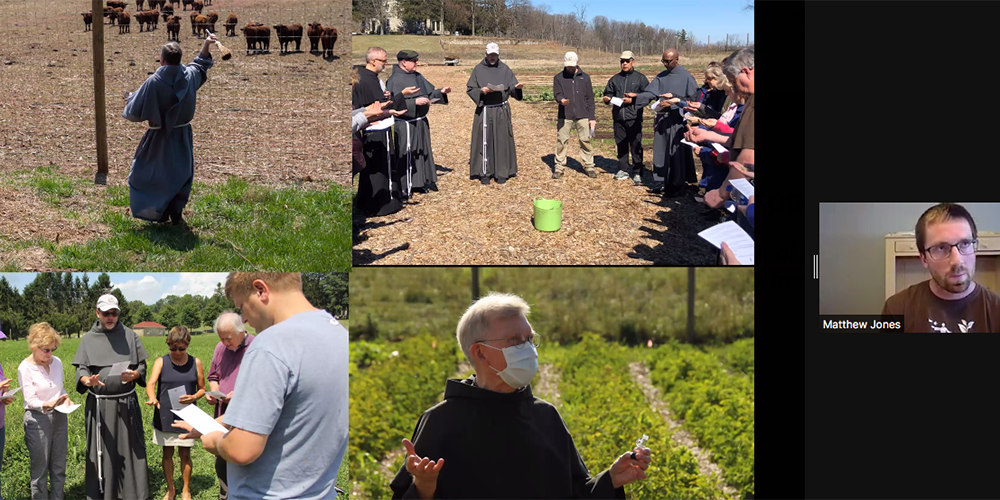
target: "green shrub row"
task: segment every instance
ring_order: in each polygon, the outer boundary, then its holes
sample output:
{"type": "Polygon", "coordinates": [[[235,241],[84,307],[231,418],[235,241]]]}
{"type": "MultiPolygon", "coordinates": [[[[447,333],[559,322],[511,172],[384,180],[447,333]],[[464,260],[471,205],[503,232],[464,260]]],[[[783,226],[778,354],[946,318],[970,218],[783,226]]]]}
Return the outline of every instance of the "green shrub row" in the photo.
{"type": "MultiPolygon", "coordinates": [[[[754,390],[752,378],[741,374],[730,375],[718,357],[700,351],[690,346],[671,343],[659,347],[646,355],[653,383],[660,388],[673,413],[684,420],[684,425],[699,442],[700,446],[712,452],[714,461],[720,466],[728,484],[740,490],[741,499],[754,495],[754,390]]],[[[753,366],[751,344],[749,367],[753,366]]]]}
{"type": "Polygon", "coordinates": [[[724,498],[724,494],[713,486],[709,478],[701,475],[697,461],[687,448],[674,445],[670,439],[671,433],[662,416],[655,412],[630,374],[629,362],[641,358],[634,349],[606,342],[593,334],[588,334],[582,342],[568,349],[567,355],[559,364],[562,374],[559,388],[563,402],[560,411],[589,470],[595,474],[610,467],[620,454],[631,450],[635,445],[635,440],[645,434],[650,437],[646,445],[652,450],[653,462],[647,471],[648,478],[625,486],[628,498],[645,499],[701,499],[724,498]]]}
{"type": "Polygon", "coordinates": [[[371,498],[387,498],[392,495],[388,487],[391,477],[384,477],[379,471],[379,463],[389,451],[402,447],[401,439],[410,438],[421,413],[438,402],[445,386],[445,381],[455,373],[460,355],[454,342],[443,341],[428,335],[421,335],[397,343],[351,342],[350,390],[350,427],[349,452],[352,479],[360,484],[363,491],[371,498]]]}

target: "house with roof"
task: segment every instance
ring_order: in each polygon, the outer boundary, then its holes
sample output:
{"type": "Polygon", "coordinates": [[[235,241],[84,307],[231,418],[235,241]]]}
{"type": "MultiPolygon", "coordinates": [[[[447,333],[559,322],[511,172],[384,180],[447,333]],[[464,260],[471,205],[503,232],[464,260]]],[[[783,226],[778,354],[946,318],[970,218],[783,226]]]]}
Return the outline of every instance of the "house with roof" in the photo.
{"type": "Polygon", "coordinates": [[[133,326],[132,329],[140,336],[164,336],[166,333],[166,327],[155,322],[149,321],[144,321],[133,326]]]}

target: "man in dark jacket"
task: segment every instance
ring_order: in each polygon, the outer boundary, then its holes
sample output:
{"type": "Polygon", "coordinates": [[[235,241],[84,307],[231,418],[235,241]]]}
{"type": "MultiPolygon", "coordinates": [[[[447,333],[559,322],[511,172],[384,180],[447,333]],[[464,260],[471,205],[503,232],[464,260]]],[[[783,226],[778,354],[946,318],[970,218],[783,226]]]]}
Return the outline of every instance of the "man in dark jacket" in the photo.
{"type": "Polygon", "coordinates": [[[625,180],[631,177],[635,185],[640,185],[643,166],[642,131],[643,107],[635,105],[634,100],[639,93],[643,92],[648,84],[648,78],[643,74],[634,70],[634,59],[632,51],[623,51],[620,58],[621,71],[609,80],[603,94],[603,103],[613,105],[612,111],[614,130],[614,136],[617,147],[619,170],[615,176],[615,180],[625,180]],[[629,164],[629,150],[632,155],[632,165],[629,164]]]}
{"type": "Polygon", "coordinates": [[[553,178],[561,178],[565,169],[570,131],[575,127],[579,136],[583,167],[589,177],[596,178],[597,174],[594,167],[593,150],[590,141],[596,126],[594,96],[590,77],[579,68],[577,53],[570,51],[564,55],[564,70],[554,76],[553,88],[555,99],[559,104],[557,140],[553,178]]]}

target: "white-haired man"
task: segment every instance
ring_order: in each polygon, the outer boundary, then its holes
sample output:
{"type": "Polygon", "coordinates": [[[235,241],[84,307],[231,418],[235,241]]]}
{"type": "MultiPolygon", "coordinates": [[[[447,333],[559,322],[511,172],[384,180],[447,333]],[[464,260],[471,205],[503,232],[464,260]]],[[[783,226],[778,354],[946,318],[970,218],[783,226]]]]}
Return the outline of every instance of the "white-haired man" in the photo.
{"type": "Polygon", "coordinates": [[[417,424],[412,441],[403,439],[408,458],[391,483],[394,498],[604,498],[624,498],[624,485],[645,478],[645,471],[651,461],[649,449],[638,447],[621,455],[609,469],[591,477],[559,413],[551,404],[533,396],[529,385],[538,368],[536,347],[539,339],[526,318],[531,308],[521,298],[513,295],[493,293],[473,303],[459,321],[456,338],[476,372],[466,380],[447,380],[444,401],[424,412],[417,424]]]}
{"type": "MultiPolygon", "coordinates": [[[[232,397],[240,367],[245,353],[255,338],[246,331],[242,318],[237,314],[231,311],[225,311],[215,320],[214,329],[220,340],[215,348],[210,367],[208,378],[210,392],[221,392],[227,395],[223,398],[216,398],[211,395],[206,396],[207,401],[215,407],[215,418],[224,415],[232,397]]],[[[215,461],[215,469],[220,482],[220,500],[227,500],[228,494],[227,461],[218,455],[215,461]]]]}

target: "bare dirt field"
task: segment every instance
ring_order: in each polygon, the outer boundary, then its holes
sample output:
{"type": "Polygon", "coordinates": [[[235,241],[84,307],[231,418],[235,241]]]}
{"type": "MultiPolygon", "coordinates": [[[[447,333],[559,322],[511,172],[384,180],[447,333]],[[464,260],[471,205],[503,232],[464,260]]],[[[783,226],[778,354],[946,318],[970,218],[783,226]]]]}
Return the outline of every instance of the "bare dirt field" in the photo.
{"type": "MultiPolygon", "coordinates": [[[[714,265],[718,251],[696,234],[720,221],[690,194],[670,199],[648,192],[653,176],[647,171],[643,187],[612,179],[618,168],[611,128],[610,109],[597,105],[598,138],[609,137],[595,142],[595,161],[599,178],[589,179],[581,169],[578,142],[571,138],[567,173],[562,179],[552,179],[556,129],[556,109],[553,102],[510,102],[518,162],[518,175],[503,185],[482,186],[469,178],[470,139],[475,105],[465,94],[470,68],[479,62],[486,43],[466,48],[447,41],[451,37],[355,36],[352,62],[363,65],[363,53],[369,45],[380,45],[388,51],[391,64],[397,51],[412,42],[422,49],[420,70],[435,87],[453,87],[449,105],[432,107],[428,117],[439,178],[437,192],[418,194],[398,213],[382,217],[365,218],[355,213],[353,265],[382,264],[457,265],[480,264],[523,265],[599,265],[603,264],[714,265]],[[537,196],[563,201],[563,221],[559,232],[538,232],[532,225],[532,199],[537,196]],[[454,67],[440,65],[445,55],[460,55],[462,65],[454,67]]],[[[552,76],[560,69],[563,53],[570,48],[545,44],[505,47],[501,42],[501,58],[517,50],[517,62],[506,60],[520,81],[526,81],[525,96],[551,89],[552,76]]],[[[581,53],[581,67],[593,75],[594,93],[599,96],[617,61],[617,54],[581,53]],[[591,73],[586,57],[598,67],[591,73]]],[[[704,66],[714,55],[700,55],[686,60],[682,53],[681,63],[701,82],[704,66]]],[[[645,167],[652,167],[652,139],[649,122],[644,138],[645,167]]],[[[659,54],[640,59],[640,69],[651,78],[657,74],[652,58],[659,59],[659,54]]],[[[695,157],[697,173],[701,175],[701,164],[695,157]]]]}
{"type": "MultiPolygon", "coordinates": [[[[97,14],[94,24],[104,21],[106,89],[109,173],[106,187],[93,185],[96,163],[92,33],[86,30],[81,12],[90,12],[92,3],[86,0],[0,0],[0,182],[6,189],[0,207],[0,253],[19,253],[18,265],[45,268],[45,256],[66,243],[84,243],[108,236],[97,222],[106,218],[107,200],[125,188],[133,154],[148,125],[122,119],[124,93],[135,90],[158,69],[160,49],[169,36],[161,15],[157,29],[140,31],[133,0],[128,1],[127,10],[134,16],[127,34],[97,14]],[[68,186],[53,198],[36,182],[22,182],[26,176],[41,177],[51,175],[68,186]],[[39,252],[38,239],[56,246],[39,252]]],[[[227,62],[213,46],[214,66],[208,72],[208,81],[198,92],[198,107],[191,125],[194,133],[196,200],[198,183],[213,187],[236,177],[267,189],[295,188],[303,192],[325,191],[334,183],[349,189],[348,157],[350,133],[348,126],[351,5],[345,0],[215,0],[205,10],[219,13],[216,31],[220,41],[234,53],[227,62]],[[336,27],[340,33],[331,58],[310,52],[309,38],[303,35],[300,52],[281,54],[274,24],[313,23],[336,27]],[[272,26],[270,52],[246,55],[246,41],[239,29],[252,20],[272,26]],[[222,23],[231,12],[238,17],[236,36],[227,36],[222,23]]],[[[204,41],[192,33],[190,13],[177,6],[175,14],[181,17],[179,42],[184,51],[182,63],[191,63],[204,41]]]]}

